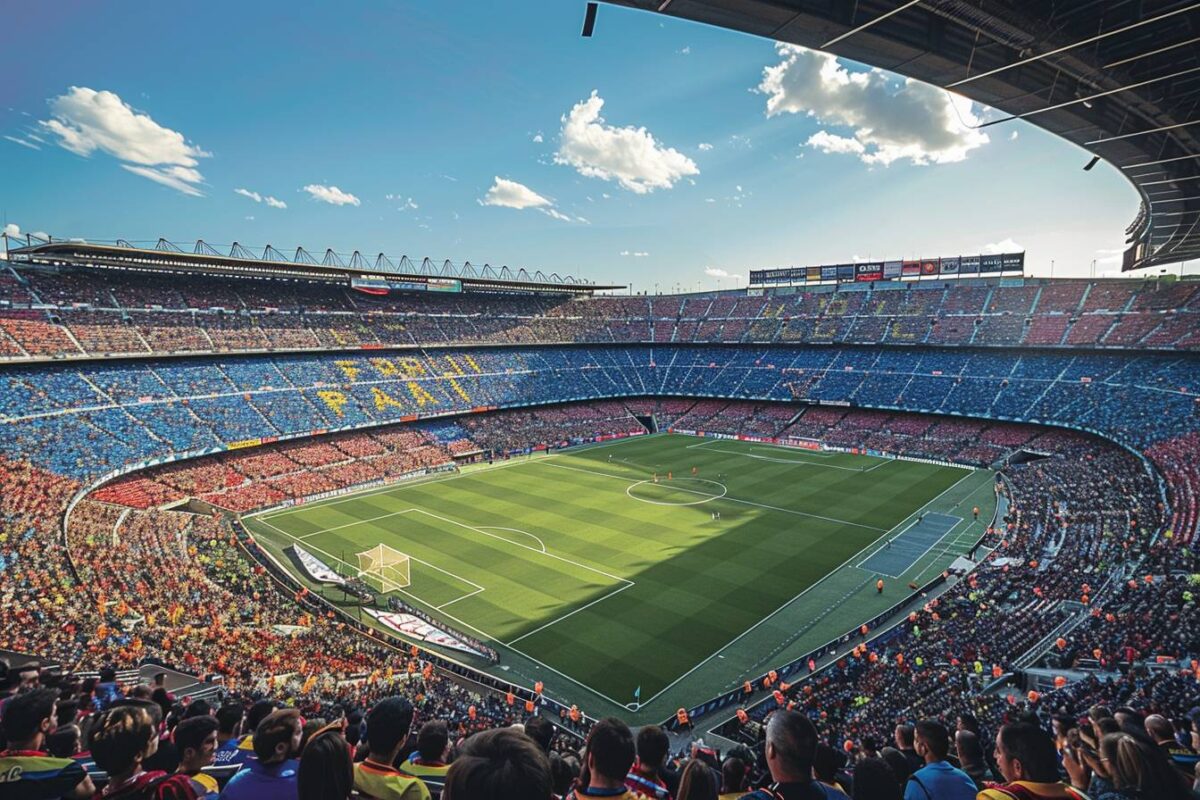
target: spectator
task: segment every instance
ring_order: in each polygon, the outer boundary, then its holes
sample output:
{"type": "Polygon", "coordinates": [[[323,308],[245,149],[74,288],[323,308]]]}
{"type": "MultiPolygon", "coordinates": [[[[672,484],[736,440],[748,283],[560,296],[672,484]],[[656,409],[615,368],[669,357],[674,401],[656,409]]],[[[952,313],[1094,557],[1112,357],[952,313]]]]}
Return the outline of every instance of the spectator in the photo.
{"type": "Polygon", "coordinates": [[[740,758],[732,755],[725,758],[721,768],[722,776],[720,800],[735,800],[745,794],[747,787],[748,764],[740,758]]]}
{"type": "Polygon", "coordinates": [[[1198,759],[1197,753],[1190,746],[1183,744],[1177,739],[1174,727],[1169,719],[1159,714],[1148,716],[1145,722],[1146,731],[1170,762],[1185,775],[1193,775],[1198,759]]]}
{"type": "Polygon", "coordinates": [[[811,721],[804,715],[794,711],[780,710],[773,714],[767,724],[765,754],[772,781],[771,785],[745,795],[746,800],[848,800],[845,794],[814,781],[812,768],[817,744],[817,732],[811,721]]]}
{"type": "Polygon", "coordinates": [[[915,729],[913,725],[903,723],[897,725],[894,730],[894,740],[897,748],[909,764],[909,773],[914,773],[925,765],[925,760],[915,751],[915,729]]]}
{"type": "Polygon", "coordinates": [[[1101,754],[1104,762],[1108,767],[1114,791],[1100,795],[1099,800],[1191,800],[1192,794],[1185,778],[1171,763],[1161,749],[1150,742],[1127,733],[1112,733],[1105,736],[1101,743],[1101,754]]]}
{"type": "Polygon", "coordinates": [[[984,783],[990,776],[990,772],[986,762],[984,753],[977,735],[973,730],[961,729],[955,733],[955,749],[960,767],[974,782],[977,790],[983,788],[984,783]]]}
{"type": "Polygon", "coordinates": [[[524,724],[524,733],[535,741],[544,752],[550,754],[555,732],[555,724],[545,717],[538,715],[530,718],[524,724]]]}
{"type": "Polygon", "coordinates": [[[244,751],[239,749],[245,710],[241,703],[224,703],[218,710],[215,717],[218,723],[217,735],[218,743],[214,758],[214,763],[219,766],[244,763],[244,755],[253,751],[244,751]]]}
{"type": "Polygon", "coordinates": [[[177,771],[190,777],[213,794],[218,793],[219,787],[216,779],[201,771],[214,763],[218,739],[217,733],[218,723],[213,716],[196,716],[184,720],[177,725],[173,733],[174,743],[180,754],[181,758],[177,771]]]}
{"type": "Polygon", "coordinates": [[[447,772],[443,800],[549,800],[553,795],[550,763],[545,754],[532,739],[512,728],[499,728],[476,734],[465,741],[459,754],[447,772]]]}
{"type": "Polygon", "coordinates": [[[418,778],[424,783],[434,798],[439,797],[445,782],[445,777],[449,767],[448,763],[450,747],[448,727],[444,720],[431,720],[422,726],[417,736],[417,749],[407,761],[401,763],[398,769],[405,774],[418,778]]]}
{"type": "Polygon", "coordinates": [[[1041,729],[1028,723],[1021,722],[1004,725],[997,734],[994,755],[1004,783],[990,786],[977,794],[978,800],[1035,800],[1055,798],[1073,798],[1079,800],[1088,800],[1081,790],[1064,784],[1059,778],[1057,755],[1052,738],[1041,729]]]}
{"type": "Polygon", "coordinates": [[[366,717],[366,736],[369,752],[365,761],[355,766],[354,786],[360,793],[381,800],[430,800],[430,792],[422,780],[398,770],[394,765],[407,740],[414,713],[410,701],[400,697],[388,697],[378,702],[366,717]]]}
{"type": "Polygon", "coordinates": [[[675,800],[718,800],[718,786],[712,769],[707,763],[699,759],[690,759],[681,773],[678,792],[675,800]]]}
{"type": "Polygon", "coordinates": [[[313,734],[305,746],[299,760],[298,775],[298,800],[345,800],[352,795],[354,780],[354,771],[351,748],[342,733],[340,721],[327,725],[313,734]]]}
{"type": "Polygon", "coordinates": [[[90,733],[89,740],[90,751],[97,767],[108,773],[108,783],[104,790],[96,794],[96,798],[127,800],[193,800],[200,797],[212,797],[205,788],[184,774],[169,774],[160,770],[145,771],[143,764],[158,748],[158,734],[152,715],[144,708],[138,705],[114,706],[100,715],[90,733]]]}
{"type": "Polygon", "coordinates": [[[625,781],[636,757],[634,739],[628,726],[619,719],[610,717],[599,720],[592,728],[587,739],[584,768],[579,784],[568,796],[567,800],[579,800],[588,797],[622,798],[631,800],[637,796],[626,787],[625,781]]]}
{"type": "Polygon", "coordinates": [[[57,694],[56,689],[42,688],[17,695],[6,701],[3,707],[2,727],[8,750],[0,751],[0,775],[6,778],[5,785],[14,792],[14,797],[50,800],[54,798],[88,798],[95,790],[91,780],[83,768],[69,757],[54,757],[42,751],[46,738],[54,728],[57,694]]]}
{"type": "Polygon", "coordinates": [[[671,792],[660,776],[670,748],[670,742],[666,733],[657,725],[647,725],[640,729],[636,739],[636,748],[637,756],[633,766],[625,779],[625,784],[628,789],[651,800],[670,800],[671,792]]]}
{"type": "Polygon", "coordinates": [[[269,713],[256,727],[253,737],[254,758],[228,782],[221,796],[223,800],[294,800],[298,797],[297,782],[298,764],[295,760],[302,732],[302,725],[299,713],[296,709],[282,709],[269,713]]]}
{"type": "Polygon", "coordinates": [[[978,790],[975,783],[965,772],[950,765],[947,760],[950,746],[949,734],[946,728],[935,720],[923,720],[915,727],[915,750],[924,760],[925,766],[915,772],[909,779],[904,792],[904,800],[974,800],[978,790]]]}
{"type": "Polygon", "coordinates": [[[902,795],[901,785],[890,765],[881,758],[864,758],[855,765],[851,797],[855,800],[901,800],[902,795]]]}

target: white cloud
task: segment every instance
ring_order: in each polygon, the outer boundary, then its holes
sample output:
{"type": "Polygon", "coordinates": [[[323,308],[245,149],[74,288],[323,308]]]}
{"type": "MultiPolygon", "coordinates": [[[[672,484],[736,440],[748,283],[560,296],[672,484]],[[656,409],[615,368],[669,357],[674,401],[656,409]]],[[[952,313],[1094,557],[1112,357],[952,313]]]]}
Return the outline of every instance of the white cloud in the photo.
{"type": "Polygon", "coordinates": [[[554,158],[555,163],[572,166],[583,176],[615,180],[624,188],[638,194],[644,194],[657,189],[669,189],[683,177],[699,174],[699,169],[691,159],[674,149],[661,146],[645,127],[618,127],[606,124],[600,113],[605,102],[594,90],[588,99],[578,103],[562,118],[561,145],[554,158]]]}
{"type": "Polygon", "coordinates": [[[984,244],[980,249],[981,254],[995,254],[1025,252],[1025,247],[1014,241],[1011,237],[1000,241],[984,244]]]}
{"type": "Polygon", "coordinates": [[[49,100],[52,119],[38,122],[43,130],[57,137],[57,145],[86,158],[99,151],[119,159],[125,169],[189,195],[197,196],[202,194],[198,187],[205,179],[197,169],[198,159],[212,156],[196,145],[188,143],[183,134],[160,125],[147,114],[136,112],[115,93],[72,86],[67,93],[49,100]]]}
{"type": "Polygon", "coordinates": [[[540,209],[549,216],[555,219],[568,222],[572,221],[571,217],[551,207],[550,208],[540,209]]]}
{"type": "Polygon", "coordinates": [[[33,142],[26,139],[7,135],[6,134],[3,138],[22,146],[30,149],[37,150],[41,149],[38,145],[33,142]]]}
{"type": "Polygon", "coordinates": [[[548,207],[552,205],[551,201],[521,183],[495,176],[494,183],[481,202],[483,205],[496,206],[517,209],[548,207]]]}
{"type": "Polygon", "coordinates": [[[238,188],[233,191],[239,195],[246,197],[257,203],[265,202],[269,207],[283,209],[287,209],[287,203],[272,196],[264,196],[256,192],[243,188],[238,188]]]}
{"type": "Polygon", "coordinates": [[[698,145],[698,150],[702,152],[707,152],[713,150],[713,146],[711,143],[703,142],[698,145]]]}
{"type": "Polygon", "coordinates": [[[689,55],[691,52],[690,46],[685,46],[680,50],[676,52],[681,55],[689,55]]]}
{"type": "Polygon", "coordinates": [[[826,153],[848,154],[861,155],[865,152],[865,146],[856,139],[834,135],[825,130],[821,130],[810,136],[806,142],[808,146],[826,153]]]}
{"type": "Polygon", "coordinates": [[[1017,130],[1013,130],[1010,134],[1009,139],[1013,141],[1017,140],[1019,136],[1019,132],[1017,130]]]}
{"type": "Polygon", "coordinates": [[[705,198],[705,202],[711,204],[716,202],[715,198],[708,197],[710,198],[705,198]]]}
{"type": "Polygon", "coordinates": [[[648,257],[649,253],[645,251],[635,251],[623,250],[618,254],[624,257],[633,257],[637,258],[644,257],[648,257]]]}
{"type": "Polygon", "coordinates": [[[535,143],[544,143],[544,138],[542,132],[539,132],[532,137],[532,141],[535,143]]]}
{"type": "Polygon", "coordinates": [[[255,217],[251,215],[252,216],[245,216],[244,219],[248,221],[254,221],[255,217]]]}
{"type": "Polygon", "coordinates": [[[724,269],[712,267],[707,267],[704,271],[707,276],[717,278],[732,278],[740,280],[743,276],[735,273],[731,273],[724,269]]]}
{"type": "Polygon", "coordinates": [[[399,201],[401,205],[396,209],[400,211],[417,210],[420,206],[410,197],[406,198],[401,194],[390,193],[385,195],[385,199],[391,201],[399,201]]]}
{"type": "Polygon", "coordinates": [[[7,223],[3,229],[3,233],[11,237],[16,237],[21,235],[21,231],[18,225],[14,223],[7,223]]]}
{"type": "Polygon", "coordinates": [[[355,195],[343,191],[336,186],[328,186],[316,184],[305,185],[302,190],[310,194],[313,199],[330,204],[339,206],[346,205],[361,206],[361,201],[355,195]]]}
{"type": "Polygon", "coordinates": [[[964,160],[969,152],[990,141],[986,134],[972,128],[979,123],[970,100],[909,78],[898,86],[882,71],[850,72],[832,55],[780,42],[775,48],[783,60],[777,65],[766,67],[758,91],[768,96],[766,107],[768,117],[786,113],[804,113],[824,124],[853,128],[853,140],[831,134],[825,138],[810,137],[808,144],[825,152],[856,154],[864,163],[888,165],[904,158],[918,165],[950,163],[964,160]]]}

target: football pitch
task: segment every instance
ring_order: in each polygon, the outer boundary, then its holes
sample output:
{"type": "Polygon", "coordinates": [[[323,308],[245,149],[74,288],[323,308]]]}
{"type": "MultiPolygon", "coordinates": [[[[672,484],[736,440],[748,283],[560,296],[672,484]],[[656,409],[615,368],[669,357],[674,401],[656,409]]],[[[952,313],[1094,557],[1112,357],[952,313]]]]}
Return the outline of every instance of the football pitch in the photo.
{"type": "Polygon", "coordinates": [[[246,521],[275,552],[295,542],[344,573],[354,573],[355,554],[383,543],[411,557],[411,585],[399,591],[404,600],[495,646],[502,654],[500,675],[526,684],[543,679],[549,692],[594,709],[596,697],[633,709],[653,703],[665,710],[685,690],[693,703],[839,635],[904,597],[908,581],[928,581],[978,539],[993,510],[992,473],[924,463],[681,435],[660,435],[621,440],[544,456],[520,457],[489,467],[268,513],[246,521]],[[874,582],[882,576],[888,588],[879,596],[874,582]],[[981,507],[980,521],[972,520],[972,506],[981,507]]]}

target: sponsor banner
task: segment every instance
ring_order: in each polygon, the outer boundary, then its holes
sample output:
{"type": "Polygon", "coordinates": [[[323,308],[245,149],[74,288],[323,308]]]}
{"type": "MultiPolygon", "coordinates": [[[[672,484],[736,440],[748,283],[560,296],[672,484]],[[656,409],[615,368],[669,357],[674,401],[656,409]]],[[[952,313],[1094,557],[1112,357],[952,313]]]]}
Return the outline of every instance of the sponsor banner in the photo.
{"type": "Polygon", "coordinates": [[[320,583],[325,583],[337,585],[341,585],[345,583],[344,579],[319,559],[314,556],[296,543],[289,548],[310,579],[320,583]]]}
{"type": "Polygon", "coordinates": [[[806,450],[817,451],[821,449],[819,443],[809,440],[782,438],[777,442],[782,445],[806,450]]]}
{"type": "Polygon", "coordinates": [[[351,276],[350,282],[351,288],[368,294],[385,295],[394,291],[417,292],[448,292],[455,293],[463,291],[461,280],[448,278],[403,278],[381,275],[351,276]]]}
{"type": "Polygon", "coordinates": [[[882,262],[870,262],[855,265],[855,279],[857,282],[876,281],[883,279],[883,266],[882,262]]]}
{"type": "Polygon", "coordinates": [[[920,274],[923,276],[935,276],[939,274],[940,268],[940,259],[934,258],[932,259],[923,259],[920,263],[920,274]]]}
{"type": "Polygon", "coordinates": [[[959,270],[960,260],[956,255],[955,257],[944,257],[940,259],[940,274],[958,274],[959,270]]]}
{"type": "Polygon", "coordinates": [[[854,264],[843,264],[836,267],[838,280],[844,280],[853,281],[856,273],[855,266],[854,264]]]}
{"type": "Polygon", "coordinates": [[[426,282],[428,291],[433,292],[446,292],[457,293],[462,291],[462,285],[461,280],[457,279],[441,278],[429,278],[426,282]]]}
{"type": "Polygon", "coordinates": [[[838,268],[835,266],[821,266],[821,280],[836,280],[838,276],[838,268]]]}
{"type": "Polygon", "coordinates": [[[250,439],[230,442],[226,443],[226,450],[232,450],[252,447],[262,445],[262,440],[258,438],[250,439]]]}
{"type": "Polygon", "coordinates": [[[977,274],[980,270],[980,256],[962,256],[960,260],[960,266],[959,270],[960,274],[977,274]]]}
{"type": "Polygon", "coordinates": [[[883,275],[884,279],[899,278],[902,274],[902,262],[898,261],[883,262],[883,275]]]}
{"type": "Polygon", "coordinates": [[[980,258],[980,273],[994,273],[1002,271],[1002,256],[998,254],[993,255],[982,255],[980,258]]]}
{"type": "Polygon", "coordinates": [[[486,655],[468,646],[458,639],[411,614],[387,612],[367,607],[366,612],[387,628],[409,637],[440,646],[480,656],[486,655]]]}
{"type": "Polygon", "coordinates": [[[1023,253],[1005,254],[1001,255],[1002,263],[1002,271],[1023,271],[1025,254],[1023,253]]]}
{"type": "Polygon", "coordinates": [[[822,268],[818,266],[814,267],[806,267],[806,277],[807,281],[820,281],[822,278],[822,268]]]}
{"type": "Polygon", "coordinates": [[[916,276],[921,274],[921,265],[919,261],[905,261],[901,263],[901,272],[902,276],[916,276]]]}

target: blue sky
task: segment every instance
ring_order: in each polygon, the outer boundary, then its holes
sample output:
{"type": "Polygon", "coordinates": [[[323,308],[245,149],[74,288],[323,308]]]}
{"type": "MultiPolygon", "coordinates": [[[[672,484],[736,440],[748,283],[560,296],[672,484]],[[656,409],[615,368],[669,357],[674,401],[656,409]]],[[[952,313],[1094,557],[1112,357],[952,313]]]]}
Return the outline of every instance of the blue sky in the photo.
{"type": "Polygon", "coordinates": [[[607,6],[601,8],[595,38],[580,39],[583,0],[450,3],[414,0],[339,4],[296,2],[166,4],[145,2],[17,4],[0,61],[6,80],[0,98],[0,207],[8,224],[63,237],[195,240],[378,253],[540,269],[648,289],[654,286],[729,287],[753,268],[976,252],[1009,239],[1024,248],[1034,273],[1068,275],[1110,271],[1138,202],[1132,188],[1107,164],[1083,173],[1086,153],[1023,123],[990,126],[985,140],[968,125],[995,114],[901,79],[735,33],[607,6]]]}

